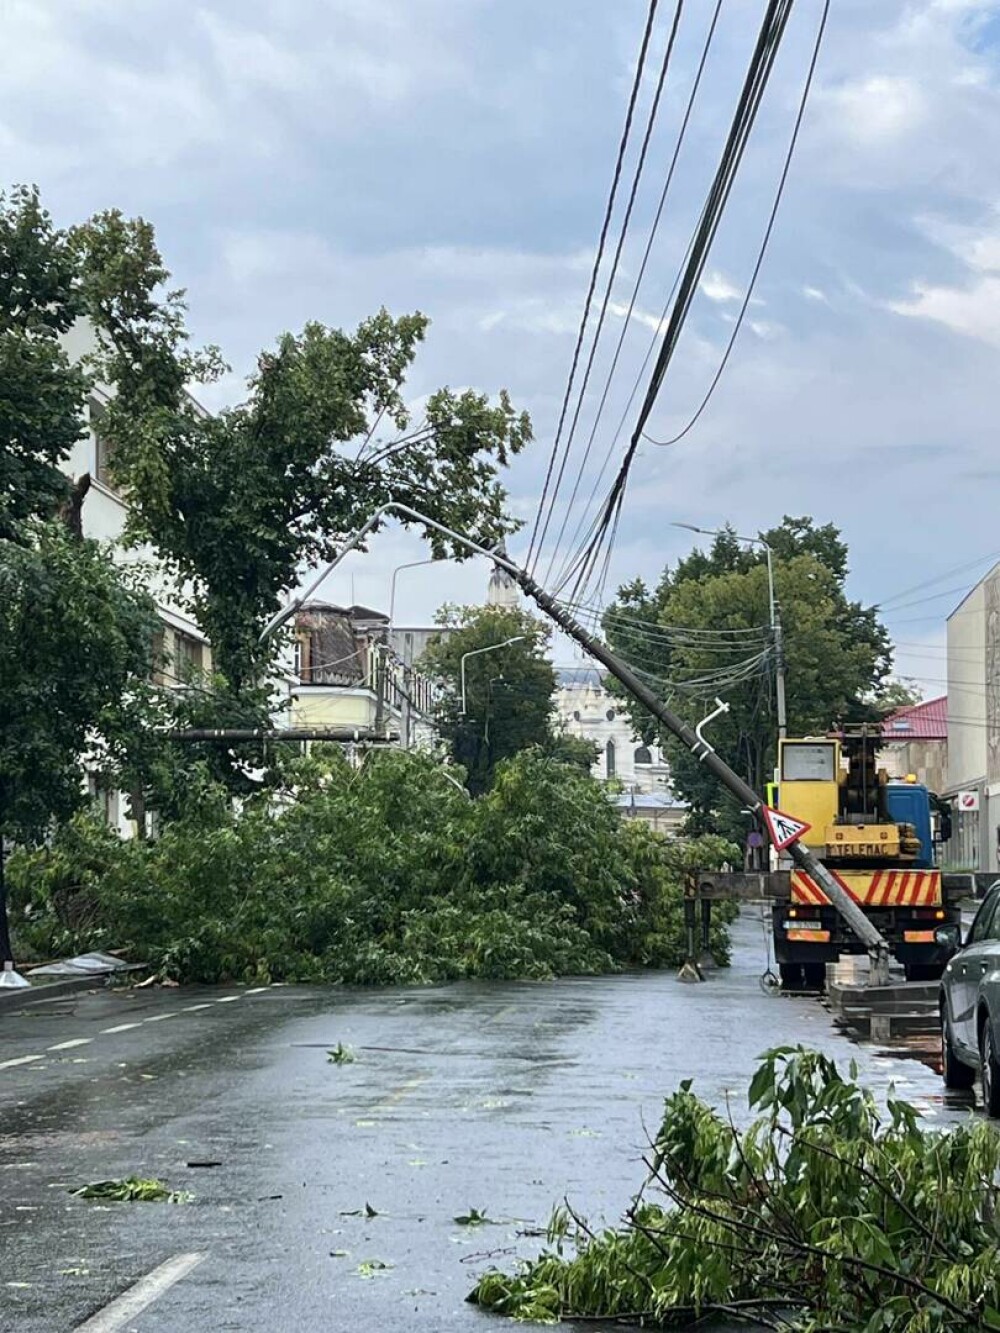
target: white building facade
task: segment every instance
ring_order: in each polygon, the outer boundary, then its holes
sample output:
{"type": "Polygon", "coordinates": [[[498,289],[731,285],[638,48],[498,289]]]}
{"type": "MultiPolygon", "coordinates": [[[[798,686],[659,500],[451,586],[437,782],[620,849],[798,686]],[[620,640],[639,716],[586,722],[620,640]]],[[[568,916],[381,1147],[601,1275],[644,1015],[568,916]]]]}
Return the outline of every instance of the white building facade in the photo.
{"type": "MultiPolygon", "coordinates": [[[[128,513],[127,500],[114,485],[108,471],[108,444],[101,434],[101,417],[112,394],[106,386],[94,385],[87,402],[87,435],[76,441],[60,469],[74,481],[89,474],[90,483],[81,507],[83,536],[109,545],[116,563],[140,567],[144,585],[156,603],[160,626],[157,647],[161,665],[155,676],[157,683],[169,688],[188,680],[192,671],[207,672],[211,669],[211,653],[208,641],[186,609],[174,583],[165,575],[150,547],[126,547],[122,541],[128,513]]],[[[91,774],[87,786],[108,821],[126,838],[136,833],[136,822],[130,817],[127,800],[121,792],[102,789],[91,774]]],[[[90,324],[80,320],[61,340],[71,360],[78,361],[98,349],[90,324]]]]}
{"type": "Polygon", "coordinates": [[[948,779],[946,792],[954,806],[953,837],[944,849],[949,865],[984,872],[1000,870],[1000,564],[980,581],[947,618],[948,779]]]}
{"type": "Polygon", "coordinates": [[[658,746],[646,745],[637,739],[619,701],[604,687],[600,671],[594,667],[582,666],[557,670],[556,711],[559,723],[566,733],[594,742],[598,748],[598,757],[592,769],[593,775],[602,780],[620,783],[624,792],[670,794],[670,770],[658,746]]]}

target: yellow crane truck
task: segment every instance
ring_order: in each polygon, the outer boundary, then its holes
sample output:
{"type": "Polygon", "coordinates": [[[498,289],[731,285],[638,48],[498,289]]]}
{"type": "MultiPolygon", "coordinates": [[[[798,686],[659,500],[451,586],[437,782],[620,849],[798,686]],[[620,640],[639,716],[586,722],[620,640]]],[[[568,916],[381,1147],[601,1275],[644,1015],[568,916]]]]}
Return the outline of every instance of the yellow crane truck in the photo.
{"type": "MultiPolygon", "coordinates": [[[[825,864],[886,940],[909,980],[938,978],[961,940],[960,900],[970,893],[970,876],[943,874],[937,863],[937,849],[951,835],[951,808],[914,779],[894,780],[876,766],[878,728],[862,727],[823,737],[780,740],[777,790],[771,804],[809,827],[801,839],[825,864]]],[[[822,987],[826,963],[845,953],[861,953],[865,949],[812,877],[773,852],[782,881],[787,873],[788,897],[772,904],[774,948],[783,986],[812,988],[822,987]]]]}

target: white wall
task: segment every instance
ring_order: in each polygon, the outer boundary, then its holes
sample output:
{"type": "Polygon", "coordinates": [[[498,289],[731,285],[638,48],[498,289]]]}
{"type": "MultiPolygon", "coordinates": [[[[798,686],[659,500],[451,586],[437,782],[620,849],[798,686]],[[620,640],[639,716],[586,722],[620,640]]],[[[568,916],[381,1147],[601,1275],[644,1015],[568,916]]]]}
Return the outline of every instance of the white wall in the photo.
{"type": "Polygon", "coordinates": [[[566,733],[595,742],[599,748],[599,757],[592,770],[594,777],[607,780],[607,744],[613,742],[615,749],[615,776],[627,788],[642,792],[669,791],[669,770],[657,746],[649,746],[652,764],[636,766],[634,755],[641,743],[634,735],[628,717],[618,711],[619,703],[599,682],[599,676],[595,669],[592,682],[561,684],[556,690],[555,707],[558,719],[566,733]]]}
{"type": "Polygon", "coordinates": [[[985,779],[987,770],[985,663],[985,586],[980,582],[947,620],[948,742],[948,784],[950,790],[972,786],[985,779]]]}

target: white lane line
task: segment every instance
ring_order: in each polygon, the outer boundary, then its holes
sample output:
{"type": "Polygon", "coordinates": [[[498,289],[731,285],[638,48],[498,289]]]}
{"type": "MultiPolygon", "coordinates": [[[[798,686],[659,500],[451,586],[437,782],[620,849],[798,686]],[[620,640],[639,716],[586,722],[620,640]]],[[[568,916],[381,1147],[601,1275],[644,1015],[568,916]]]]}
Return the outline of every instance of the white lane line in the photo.
{"type": "Polygon", "coordinates": [[[188,1012],[205,1009],[211,1007],[212,1001],[185,1006],[183,1011],[188,1012]]]}
{"type": "Polygon", "coordinates": [[[260,987],[250,988],[243,993],[247,995],[262,993],[271,988],[268,986],[262,986],[260,987]]]}
{"type": "Polygon", "coordinates": [[[91,1043],[93,1038],[77,1038],[64,1041],[46,1048],[49,1051],[58,1051],[70,1049],[91,1043]]]}
{"type": "Polygon", "coordinates": [[[101,1035],[113,1034],[139,1027],[142,1021],[136,1021],[134,1022],[127,1022],[101,1030],[101,1035]]]}
{"type": "Polygon", "coordinates": [[[214,1003],[219,1003],[234,1002],[242,997],[239,995],[230,995],[232,996],[221,997],[215,1000],[214,1003]]]}
{"type": "Polygon", "coordinates": [[[0,1062],[0,1069],[8,1068],[29,1063],[44,1058],[40,1052],[39,1054],[30,1054],[0,1062]]]}
{"type": "Polygon", "coordinates": [[[147,1017],[144,1022],[162,1021],[177,1016],[179,1011],[172,1011],[147,1017]]]}
{"type": "Polygon", "coordinates": [[[114,1333],[137,1316],[174,1285],[185,1277],[207,1257],[203,1251],[177,1254],[146,1275],[85,1322],[77,1326],[77,1333],[114,1333]]]}

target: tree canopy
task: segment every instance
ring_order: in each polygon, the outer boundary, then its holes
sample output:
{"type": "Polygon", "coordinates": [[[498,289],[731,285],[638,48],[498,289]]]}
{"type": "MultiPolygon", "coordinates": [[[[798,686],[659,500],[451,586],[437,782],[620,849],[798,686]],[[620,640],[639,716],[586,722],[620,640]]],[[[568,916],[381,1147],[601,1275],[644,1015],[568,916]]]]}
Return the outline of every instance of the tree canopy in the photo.
{"type": "MultiPolygon", "coordinates": [[[[405,380],[429,323],[420,312],[393,318],[384,308],[349,333],[313,320],[260,353],[242,402],[212,417],[201,409],[185,388],[215,379],[226,369],[218,349],[190,347],[183,292],[166,290],[170,279],[149,224],[109,210],[72,231],[82,294],[102,344],[101,374],[116,392],[101,426],[112,448],[112,471],[129,492],[132,536],[149,541],[190,592],[193,610],[212,643],[216,664],[236,691],[256,679],[272,646],[258,647],[259,631],[297,582],[302,569],[330,560],[342,538],[391,500],[404,503],[490,547],[517,526],[507,515],[498,471],[532,438],[528,415],[516,411],[504,390],[493,400],[476,390],[437,389],[415,413],[404,400],[405,380]]],[[[467,551],[428,529],[432,552],[463,559],[467,551]]]]}
{"type": "MultiPolygon", "coordinates": [[[[709,738],[722,756],[759,792],[774,770],[777,734],[774,701],[774,656],[769,625],[769,588],[764,549],[742,543],[730,529],[716,538],[708,551],[697,550],[664,573],[654,591],[639,580],[623,587],[603,619],[608,641],[693,723],[704,717],[720,694],[731,710],[711,723],[709,738]]],[[[857,720],[873,715],[869,704],[891,668],[889,638],[875,611],[849,599],[846,592],[847,548],[834,525],[816,526],[810,518],[788,518],[762,536],[772,549],[776,594],[784,630],[789,735],[827,730],[837,720],[857,720]]],[[[698,831],[722,831],[734,838],[747,831],[746,821],[698,760],[669,736],[663,739],[677,793],[691,805],[691,824],[698,831]]],[[[646,740],[656,737],[654,720],[637,705],[626,699],[631,719],[646,740]]]]}
{"type": "Polygon", "coordinates": [[[529,613],[517,608],[486,607],[445,607],[441,615],[443,631],[431,644],[421,658],[421,667],[443,687],[437,722],[456,762],[466,770],[469,790],[478,794],[490,787],[498,762],[532,746],[548,747],[552,743],[551,712],[556,681],[554,669],[545,656],[549,638],[548,627],[529,613]],[[465,658],[465,708],[462,712],[462,659],[465,658]]]}
{"type": "MultiPolygon", "coordinates": [[[[139,585],[136,570],[122,571],[97,542],[83,539],[64,468],[73,443],[85,433],[83,411],[92,380],[86,368],[72,364],[60,341],[84,308],[70,238],[55,229],[35,190],[22,188],[0,197],[0,836],[37,841],[84,802],[83,761],[89,758],[96,767],[113,759],[123,744],[153,664],[155,607],[139,585]]],[[[2,851],[0,847],[0,961],[11,959],[5,923],[2,851]]]]}
{"type": "Polygon", "coordinates": [[[20,187],[0,196],[0,539],[23,540],[22,524],[28,518],[52,515],[68,495],[69,482],[60,468],[74,442],[83,435],[83,409],[90,381],[83,367],[72,365],[59,340],[81,312],[81,300],[72,253],[66,235],[56,230],[41,205],[37,190],[20,187]]]}

